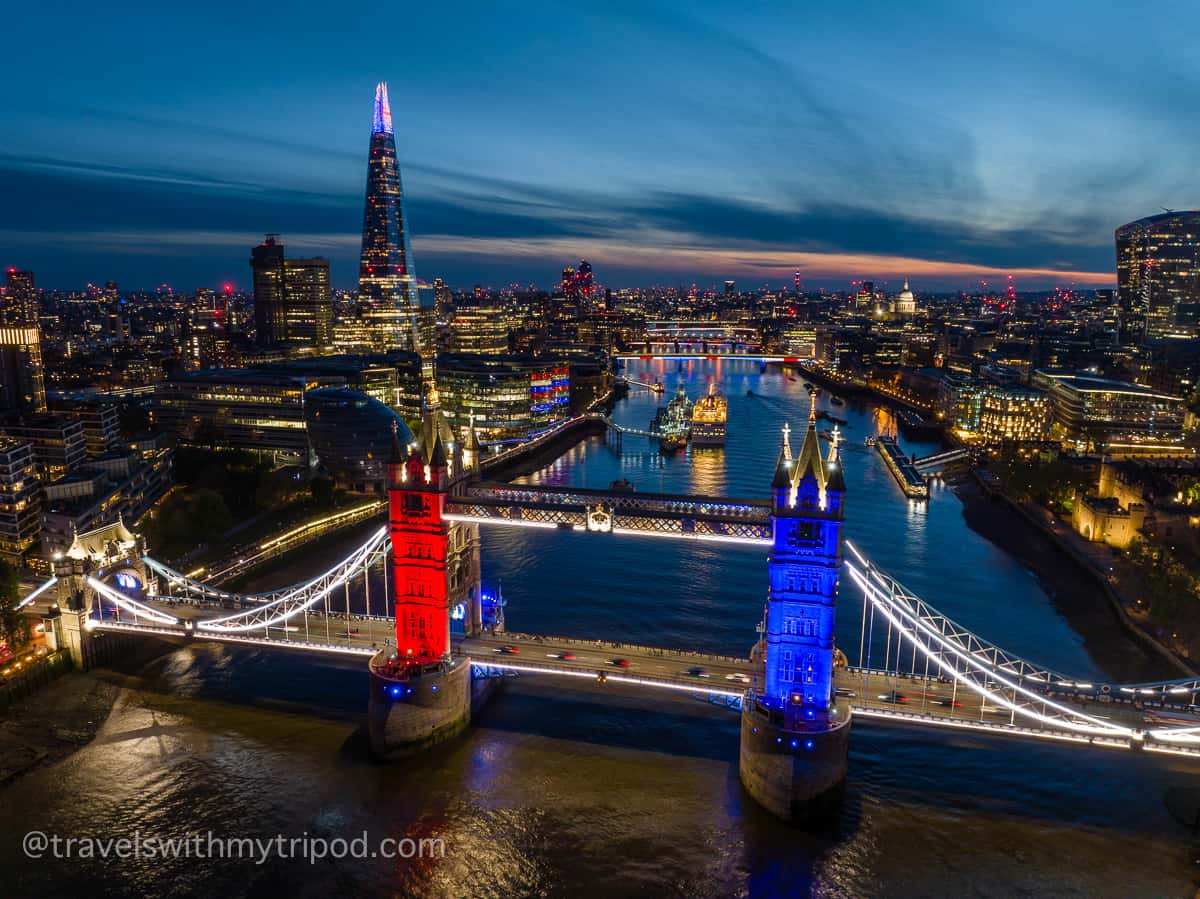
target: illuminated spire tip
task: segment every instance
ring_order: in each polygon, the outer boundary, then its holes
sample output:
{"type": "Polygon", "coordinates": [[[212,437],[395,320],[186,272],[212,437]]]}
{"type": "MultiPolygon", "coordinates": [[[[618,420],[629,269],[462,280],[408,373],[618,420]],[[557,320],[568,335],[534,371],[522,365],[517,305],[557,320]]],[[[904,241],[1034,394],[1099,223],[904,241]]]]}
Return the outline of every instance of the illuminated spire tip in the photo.
{"type": "Polygon", "coordinates": [[[386,82],[379,82],[376,88],[374,106],[373,133],[393,133],[393,128],[386,82]]]}

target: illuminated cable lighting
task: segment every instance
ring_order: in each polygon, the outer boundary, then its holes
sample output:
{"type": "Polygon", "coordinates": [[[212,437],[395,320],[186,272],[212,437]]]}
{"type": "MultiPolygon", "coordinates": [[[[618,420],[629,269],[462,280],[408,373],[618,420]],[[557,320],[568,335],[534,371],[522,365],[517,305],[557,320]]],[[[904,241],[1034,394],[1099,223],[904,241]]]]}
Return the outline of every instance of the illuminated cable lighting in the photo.
{"type": "Polygon", "coordinates": [[[846,563],[851,576],[870,597],[874,606],[890,621],[911,644],[961,684],[982,697],[1021,715],[1055,726],[1065,727],[1076,732],[1126,736],[1131,739],[1141,739],[1141,733],[1133,729],[1117,726],[1060,705],[1039,694],[1034,693],[1008,680],[996,669],[985,665],[936,632],[922,621],[904,610],[896,608],[900,615],[911,620],[915,629],[923,630],[928,637],[981,673],[998,681],[1005,686],[1024,695],[1045,707],[1052,708],[1064,715],[1087,722],[1083,724],[1052,717],[1018,705],[999,694],[993,693],[961,675],[957,668],[946,663],[939,654],[934,654],[911,634],[894,612],[886,596],[869,582],[854,565],[846,563]]]}
{"type": "Polygon", "coordinates": [[[710,688],[698,685],[672,683],[668,681],[637,677],[616,673],[610,673],[606,670],[599,671],[536,666],[491,659],[484,660],[471,658],[471,664],[475,666],[539,674],[567,676],[597,680],[603,675],[604,681],[634,684],[697,694],[719,695],[731,698],[741,698],[745,691],[730,691],[714,687],[710,688]]]}
{"type": "Polygon", "coordinates": [[[338,654],[360,656],[373,656],[380,651],[375,648],[342,646],[331,644],[306,642],[302,640],[289,640],[243,637],[228,634],[214,633],[196,634],[189,629],[174,629],[92,619],[88,619],[94,629],[119,631],[177,637],[193,636],[206,641],[307,650],[338,654]]]}
{"type": "Polygon", "coordinates": [[[1070,734],[1057,733],[1029,728],[1021,728],[998,723],[975,722],[962,719],[955,719],[905,713],[897,711],[852,705],[852,712],[855,717],[860,716],[900,722],[922,726],[929,725],[947,728],[968,730],[1005,736],[1019,735],[1048,740],[1081,744],[1093,744],[1125,749],[1131,748],[1127,742],[1103,740],[1070,734]]]}
{"type": "Polygon", "coordinates": [[[137,615],[141,615],[159,623],[170,624],[179,624],[179,619],[135,600],[122,593],[111,588],[94,577],[89,576],[86,583],[103,596],[121,607],[137,615]]]}
{"type": "Polygon", "coordinates": [[[15,609],[19,611],[27,606],[37,599],[43,593],[58,582],[57,576],[52,576],[51,578],[39,586],[35,589],[16,605],[15,609]]]}
{"type": "Polygon", "coordinates": [[[290,591],[277,599],[252,609],[219,618],[200,621],[197,626],[206,631],[236,631],[251,630],[280,623],[317,603],[335,589],[360,574],[364,563],[388,537],[388,527],[381,528],[350,556],[321,575],[290,591]],[[264,620],[247,620],[259,616],[268,610],[281,607],[286,610],[264,620]],[[301,600],[294,608],[286,609],[287,605],[297,600],[301,600]],[[317,586],[327,581],[321,588],[317,586]]]}
{"type": "MultiPolygon", "coordinates": [[[[904,616],[976,669],[1031,699],[1072,717],[1095,722],[1093,717],[1058,704],[1041,695],[1030,691],[1007,680],[998,672],[1008,670],[980,662],[977,657],[963,654],[956,644],[947,641],[911,611],[897,604],[895,608],[904,616]]],[[[1130,739],[1141,741],[1146,737],[1173,742],[1200,743],[1200,725],[1178,728],[1132,729],[1118,729],[1112,725],[1102,725],[1108,733],[1127,731],[1130,739]]],[[[877,599],[890,602],[885,594],[866,584],[861,573],[847,563],[853,577],[868,594],[877,608],[898,625],[877,599]]],[[[1018,713],[1041,720],[1043,716],[1031,710],[1024,709],[995,694],[987,693],[985,697],[996,699],[998,704],[1018,713]]],[[[855,556],[869,566],[871,575],[886,585],[881,576],[850,541],[845,541],[855,556]]],[[[1073,687],[1079,689],[1092,689],[1094,685],[1089,682],[1075,682],[1061,679],[1053,685],[1073,687]]],[[[944,669],[945,665],[920,644],[901,627],[904,636],[944,669]]],[[[1152,695],[1174,680],[1152,688],[1138,685],[1135,691],[1152,695]]],[[[954,671],[955,679],[982,695],[981,690],[971,682],[960,677],[954,671]]],[[[1193,685],[1193,689],[1175,688],[1181,692],[1195,692],[1195,681],[1184,681],[1193,685]]],[[[1074,729],[1083,730],[1081,726],[1051,719],[1074,729]]],[[[1133,692],[1135,687],[1117,687],[1123,692],[1133,692]]]]}

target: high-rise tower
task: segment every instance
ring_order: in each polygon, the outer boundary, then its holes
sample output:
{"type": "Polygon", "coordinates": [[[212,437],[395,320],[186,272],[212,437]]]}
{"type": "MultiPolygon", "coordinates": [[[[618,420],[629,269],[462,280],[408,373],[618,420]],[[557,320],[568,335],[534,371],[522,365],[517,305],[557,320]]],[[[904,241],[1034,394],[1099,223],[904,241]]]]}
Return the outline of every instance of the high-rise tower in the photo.
{"type": "Polygon", "coordinates": [[[1119,300],[1123,312],[1140,314],[1145,317],[1145,336],[1149,338],[1185,338],[1200,335],[1200,211],[1174,211],[1141,219],[1122,226],[1115,231],[1119,300]]]}
{"type": "Polygon", "coordinates": [[[36,327],[38,323],[38,301],[33,272],[10,267],[6,273],[6,287],[3,294],[3,303],[0,303],[0,324],[36,327]]]}
{"type": "Polygon", "coordinates": [[[253,248],[250,261],[253,273],[254,306],[258,344],[271,347],[287,341],[322,347],[330,345],[332,308],[329,260],[322,257],[297,259],[285,257],[285,249],[277,234],[268,234],[263,243],[253,248]]]}
{"type": "Polygon", "coordinates": [[[263,243],[252,249],[250,261],[252,272],[256,329],[256,338],[259,345],[270,346],[286,340],[286,321],[284,311],[285,292],[284,247],[276,234],[268,234],[263,243]]]}
{"type": "Polygon", "coordinates": [[[38,304],[33,272],[9,268],[7,272],[7,281],[0,307],[0,411],[17,410],[28,412],[43,412],[47,410],[38,316],[38,304]]]}
{"type": "Polygon", "coordinates": [[[834,698],[835,612],[841,561],[841,537],[845,483],[835,444],[828,459],[823,460],[817,436],[814,398],[807,429],[799,455],[792,458],[786,426],[773,480],[772,549],[768,562],[769,582],[763,641],[760,648],[764,666],[763,683],[754,690],[743,706],[740,763],[741,781],[761,804],[784,819],[804,818],[836,796],[846,774],[850,713],[845,701],[834,698]]]}
{"type": "Polygon", "coordinates": [[[368,164],[359,275],[359,303],[377,335],[378,349],[403,348],[427,354],[433,348],[423,346],[420,304],[403,204],[401,177],[396,154],[392,120],[386,82],[380,82],[376,88],[368,164]]]}

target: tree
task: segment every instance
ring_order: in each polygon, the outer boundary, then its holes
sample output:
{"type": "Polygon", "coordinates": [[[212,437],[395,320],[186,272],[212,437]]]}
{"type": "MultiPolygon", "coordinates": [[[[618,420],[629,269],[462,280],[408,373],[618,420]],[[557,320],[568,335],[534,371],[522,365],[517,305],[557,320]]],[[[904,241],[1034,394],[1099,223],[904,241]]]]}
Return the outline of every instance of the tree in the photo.
{"type": "Polygon", "coordinates": [[[1001,460],[996,469],[1010,492],[1019,496],[1030,497],[1047,506],[1069,506],[1077,492],[1085,492],[1094,485],[1087,471],[1080,467],[1059,459],[1044,462],[1013,456],[1001,460]]]}
{"type": "Polygon", "coordinates": [[[198,542],[211,542],[220,538],[233,524],[233,518],[223,498],[215,490],[199,489],[188,503],[187,515],[188,519],[187,529],[190,537],[198,542]]]}
{"type": "Polygon", "coordinates": [[[287,469],[280,469],[262,473],[255,491],[255,499],[256,507],[261,510],[271,509],[284,504],[291,496],[295,489],[296,485],[295,475],[287,469]]]}
{"type": "Polygon", "coordinates": [[[17,610],[20,589],[18,576],[14,568],[6,562],[0,560],[0,641],[7,643],[10,649],[15,651],[28,644],[31,638],[30,622],[24,614],[17,610]]]}
{"type": "Polygon", "coordinates": [[[139,404],[132,402],[126,402],[119,407],[118,413],[121,430],[126,437],[132,437],[139,433],[149,430],[152,422],[148,410],[139,404]]]}
{"type": "Polygon", "coordinates": [[[328,478],[316,477],[310,481],[310,491],[316,503],[322,507],[328,507],[332,504],[334,495],[334,481],[328,478]]]}

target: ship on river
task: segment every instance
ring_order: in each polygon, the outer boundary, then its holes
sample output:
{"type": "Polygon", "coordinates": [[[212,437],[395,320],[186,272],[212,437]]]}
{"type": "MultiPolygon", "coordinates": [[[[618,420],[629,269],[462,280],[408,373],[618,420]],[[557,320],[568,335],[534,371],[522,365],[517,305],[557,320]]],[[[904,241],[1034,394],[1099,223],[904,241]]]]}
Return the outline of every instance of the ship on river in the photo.
{"type": "Polygon", "coordinates": [[[686,447],[691,431],[692,403],[688,398],[682,380],[676,392],[666,406],[658,409],[649,429],[658,435],[660,450],[665,453],[671,453],[686,447]]]}
{"type": "Polygon", "coordinates": [[[694,446],[724,446],[726,438],[727,399],[716,392],[715,383],[710,383],[708,394],[694,404],[691,420],[691,439],[694,446]]]}

